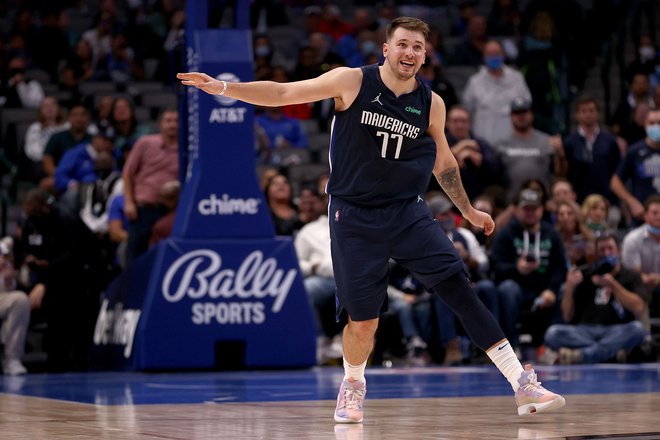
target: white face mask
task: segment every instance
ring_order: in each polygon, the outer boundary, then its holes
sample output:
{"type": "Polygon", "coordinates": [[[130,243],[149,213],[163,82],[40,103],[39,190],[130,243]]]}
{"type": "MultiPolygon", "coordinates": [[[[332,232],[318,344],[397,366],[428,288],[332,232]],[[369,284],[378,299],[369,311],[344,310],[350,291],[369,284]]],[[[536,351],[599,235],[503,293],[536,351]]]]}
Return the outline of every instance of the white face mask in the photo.
{"type": "Polygon", "coordinates": [[[655,58],[655,50],[653,47],[649,46],[644,46],[639,48],[639,53],[641,62],[645,63],[644,62],[652,60],[655,58]]]}

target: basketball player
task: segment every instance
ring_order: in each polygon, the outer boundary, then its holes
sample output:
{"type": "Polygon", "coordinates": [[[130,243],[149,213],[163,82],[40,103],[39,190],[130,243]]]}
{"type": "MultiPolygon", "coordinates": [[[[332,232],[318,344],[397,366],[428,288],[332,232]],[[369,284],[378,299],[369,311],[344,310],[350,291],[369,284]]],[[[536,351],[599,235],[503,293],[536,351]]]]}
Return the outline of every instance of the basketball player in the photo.
{"type": "Polygon", "coordinates": [[[363,405],[366,392],[365,367],[373,345],[379,317],[387,295],[388,261],[391,257],[408,268],[421,282],[441,296],[458,316],[475,344],[485,351],[510,383],[514,391],[519,414],[535,413],[561,408],[565,403],[564,398],[541,387],[530,365],[522,367],[497,322],[471,289],[460,258],[438,223],[434,221],[422,197],[432,173],[466,219],[490,235],[495,227],[492,217],[472,207],[462,186],[457,162],[449,149],[444,133],[446,109],[441,98],[415,77],[425,59],[425,43],[429,33],[428,24],[416,18],[399,17],[388,26],[383,48],[384,64],[358,68],[336,68],[314,79],[289,83],[268,82],[230,83],[215,79],[203,73],[181,73],[177,75],[184,85],[193,86],[210,94],[223,95],[260,106],[281,106],[334,98],[335,106],[330,152],[331,174],[328,183],[331,245],[338,300],[350,317],[343,335],[345,377],[340,387],[334,419],[341,423],[359,423],[363,421],[363,405]]]}

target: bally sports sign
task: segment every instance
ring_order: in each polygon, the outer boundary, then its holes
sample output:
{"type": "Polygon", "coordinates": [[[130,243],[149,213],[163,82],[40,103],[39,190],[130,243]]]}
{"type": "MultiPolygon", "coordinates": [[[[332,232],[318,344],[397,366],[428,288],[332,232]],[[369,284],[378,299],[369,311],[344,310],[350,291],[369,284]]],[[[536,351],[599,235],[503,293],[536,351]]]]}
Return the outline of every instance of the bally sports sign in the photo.
{"type": "Polygon", "coordinates": [[[264,298],[272,298],[273,302],[270,311],[275,314],[281,311],[297,274],[297,269],[286,270],[279,268],[276,258],[264,258],[263,252],[256,250],[250,253],[241,263],[236,270],[224,267],[221,256],[215,251],[208,249],[200,249],[181,255],[166,271],[162,284],[162,294],[167,302],[176,303],[187,297],[194,301],[191,307],[191,318],[194,325],[215,323],[224,324],[261,324],[266,320],[264,298]]]}

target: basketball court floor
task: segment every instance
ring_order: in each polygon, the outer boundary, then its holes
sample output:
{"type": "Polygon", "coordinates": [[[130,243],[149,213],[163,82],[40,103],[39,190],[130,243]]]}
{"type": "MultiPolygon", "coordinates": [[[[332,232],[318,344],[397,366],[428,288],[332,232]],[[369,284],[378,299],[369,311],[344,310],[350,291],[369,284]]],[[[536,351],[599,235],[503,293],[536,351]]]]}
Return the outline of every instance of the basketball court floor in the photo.
{"type": "Polygon", "coordinates": [[[373,439],[660,439],[660,363],[650,364],[536,367],[539,378],[549,389],[564,394],[567,406],[554,413],[518,417],[510,386],[493,365],[468,367],[372,368],[367,369],[368,390],[364,424],[336,425],[333,418],[336,394],[344,371],[337,367],[282,371],[155,373],[120,373],[32,374],[22,377],[3,377],[0,389],[0,439],[318,439],[362,440],[373,439]]]}

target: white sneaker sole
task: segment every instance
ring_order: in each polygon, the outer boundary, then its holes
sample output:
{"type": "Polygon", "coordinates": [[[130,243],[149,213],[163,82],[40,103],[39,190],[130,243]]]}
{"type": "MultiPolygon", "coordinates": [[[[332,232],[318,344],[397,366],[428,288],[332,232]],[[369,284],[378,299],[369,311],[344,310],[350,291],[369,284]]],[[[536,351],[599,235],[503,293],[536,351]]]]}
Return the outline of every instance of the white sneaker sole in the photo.
{"type": "Polygon", "coordinates": [[[358,419],[360,420],[356,420],[345,418],[339,417],[335,412],[334,419],[337,423],[344,423],[348,424],[353,423],[361,423],[363,422],[363,418],[358,419]]]}
{"type": "Polygon", "coordinates": [[[547,412],[555,410],[561,408],[566,404],[565,400],[562,396],[558,395],[556,399],[544,403],[538,404],[528,404],[518,407],[518,414],[521,415],[535,414],[543,412],[547,412]]]}

